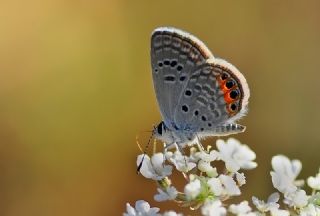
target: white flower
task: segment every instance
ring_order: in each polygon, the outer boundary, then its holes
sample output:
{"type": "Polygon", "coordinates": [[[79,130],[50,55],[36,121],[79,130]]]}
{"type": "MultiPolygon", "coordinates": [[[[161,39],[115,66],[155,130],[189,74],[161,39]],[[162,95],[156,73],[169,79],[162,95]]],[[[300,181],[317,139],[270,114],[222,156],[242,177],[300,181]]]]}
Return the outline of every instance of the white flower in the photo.
{"type": "Polygon", "coordinates": [[[214,150],[210,151],[210,153],[204,152],[206,151],[201,151],[196,153],[196,157],[200,159],[201,160],[208,162],[211,162],[216,160],[218,156],[218,152],[214,150]]]}
{"type": "Polygon", "coordinates": [[[215,196],[219,196],[223,194],[224,190],[224,187],[223,187],[220,179],[218,178],[211,178],[207,181],[207,185],[208,184],[211,191],[213,192],[215,196]]]}
{"type": "Polygon", "coordinates": [[[250,211],[251,213],[251,208],[248,204],[248,201],[245,201],[241,202],[242,203],[235,205],[237,204],[234,204],[230,205],[229,210],[232,213],[240,216],[245,215],[247,215],[250,211]]]}
{"type": "Polygon", "coordinates": [[[201,152],[196,152],[192,154],[193,159],[194,158],[197,158],[198,165],[198,169],[202,172],[204,172],[210,177],[215,177],[218,175],[217,172],[216,168],[213,168],[210,163],[211,162],[217,159],[217,152],[215,151],[214,150],[209,153],[203,150],[199,151],[201,152]]]}
{"type": "Polygon", "coordinates": [[[127,208],[127,212],[122,215],[124,216],[156,216],[160,215],[157,213],[159,210],[159,208],[150,208],[150,207],[149,203],[143,200],[138,200],[140,201],[136,201],[135,206],[135,208],[131,207],[129,203],[128,202],[126,206],[127,208]]]}
{"type": "Polygon", "coordinates": [[[202,215],[205,216],[222,216],[226,215],[226,210],[222,205],[221,201],[219,200],[212,201],[210,200],[211,201],[206,201],[204,205],[202,206],[201,211],[202,215]]]}
{"type": "Polygon", "coordinates": [[[245,169],[252,169],[256,167],[257,163],[252,161],[256,158],[256,154],[246,145],[241,144],[239,141],[233,138],[229,138],[226,142],[220,139],[216,141],[217,149],[219,150],[218,155],[219,159],[220,159],[225,162],[227,170],[231,172],[235,172],[239,170],[240,168],[245,169]]]}
{"type": "Polygon", "coordinates": [[[199,155],[198,149],[195,147],[190,147],[190,152],[189,161],[192,162],[196,163],[200,160],[199,155]]]}
{"type": "Polygon", "coordinates": [[[320,173],[319,173],[314,177],[310,177],[307,179],[307,183],[309,186],[310,187],[313,189],[318,190],[320,190],[320,173]]]}
{"type": "Polygon", "coordinates": [[[167,212],[166,212],[162,215],[165,216],[183,216],[183,215],[179,213],[179,214],[173,211],[169,211],[167,212]]]}
{"type": "Polygon", "coordinates": [[[173,163],[178,171],[186,173],[191,170],[196,166],[196,163],[192,162],[191,161],[188,156],[182,155],[180,151],[175,151],[174,153],[170,152],[168,152],[166,153],[166,157],[169,161],[173,163]]]}
{"type": "Polygon", "coordinates": [[[201,172],[205,172],[209,177],[216,177],[218,175],[217,170],[217,169],[212,167],[210,163],[210,162],[205,161],[201,160],[198,163],[198,168],[201,172]]]}
{"type": "Polygon", "coordinates": [[[316,216],[320,215],[320,209],[319,207],[312,204],[309,204],[309,205],[300,210],[300,212],[299,216],[316,216]]]}
{"type": "Polygon", "coordinates": [[[235,181],[234,181],[232,177],[225,175],[220,175],[219,178],[224,187],[226,194],[232,196],[236,195],[240,195],[241,193],[241,192],[235,181]]]}
{"type": "Polygon", "coordinates": [[[307,205],[308,203],[308,196],[307,196],[305,191],[303,190],[299,190],[286,194],[285,195],[284,203],[292,207],[296,207],[301,208],[307,205]]]}
{"type": "Polygon", "coordinates": [[[185,195],[186,195],[188,200],[192,200],[194,199],[200,194],[201,190],[201,183],[199,179],[194,179],[185,186],[184,191],[185,195]]]}
{"type": "Polygon", "coordinates": [[[157,188],[157,189],[159,193],[154,196],[154,199],[159,202],[169,200],[173,200],[177,197],[177,193],[178,193],[175,187],[171,186],[169,187],[167,187],[164,192],[161,188],[157,188]]]}
{"type": "Polygon", "coordinates": [[[320,207],[320,192],[318,192],[316,193],[310,197],[308,201],[310,201],[308,202],[316,205],[320,207]]]}
{"type": "Polygon", "coordinates": [[[239,186],[241,186],[245,184],[246,184],[246,178],[244,174],[245,173],[240,173],[236,172],[236,179],[239,186]]]}
{"type": "Polygon", "coordinates": [[[290,212],[286,210],[278,209],[271,209],[271,216],[289,216],[290,214],[290,212]]]}
{"type": "Polygon", "coordinates": [[[208,184],[210,189],[214,194],[216,196],[226,195],[231,196],[240,195],[241,193],[241,192],[235,181],[234,181],[232,177],[225,175],[221,175],[217,178],[210,178],[207,183],[208,184]]]}
{"type": "Polygon", "coordinates": [[[301,162],[298,160],[294,160],[290,161],[286,156],[281,155],[277,155],[272,158],[272,167],[274,171],[271,171],[270,173],[272,177],[272,182],[274,187],[284,194],[293,192],[297,190],[295,180],[299,173],[300,173],[302,166],[301,162]]]}
{"type": "Polygon", "coordinates": [[[276,192],[272,194],[268,197],[267,203],[266,204],[263,200],[259,200],[256,196],[255,198],[253,195],[252,200],[253,203],[260,212],[267,212],[273,209],[277,209],[279,208],[279,204],[277,203],[279,200],[279,193],[276,192]]]}
{"type": "MultiPolygon", "coordinates": [[[[151,157],[151,161],[148,155],[145,155],[144,160],[141,167],[140,172],[144,177],[153,179],[154,180],[160,180],[166,177],[167,176],[171,175],[172,171],[172,166],[170,165],[164,165],[164,157],[162,153],[156,153],[151,157]]],[[[143,154],[142,154],[138,156],[137,161],[137,165],[139,165],[143,157],[143,154]]]]}

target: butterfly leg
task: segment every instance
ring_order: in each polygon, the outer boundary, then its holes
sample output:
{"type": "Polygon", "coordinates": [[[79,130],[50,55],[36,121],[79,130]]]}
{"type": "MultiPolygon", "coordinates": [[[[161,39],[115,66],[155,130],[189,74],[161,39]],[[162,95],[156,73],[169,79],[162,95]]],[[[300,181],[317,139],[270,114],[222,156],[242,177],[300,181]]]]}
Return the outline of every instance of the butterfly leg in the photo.
{"type": "Polygon", "coordinates": [[[197,134],[196,135],[196,140],[195,138],[194,142],[197,146],[200,152],[201,150],[201,152],[205,151],[205,150],[202,144],[201,143],[199,138],[197,134]]]}
{"type": "Polygon", "coordinates": [[[185,153],[183,149],[179,144],[180,143],[175,143],[177,142],[174,143],[177,150],[178,151],[183,155],[185,155],[185,153]]]}

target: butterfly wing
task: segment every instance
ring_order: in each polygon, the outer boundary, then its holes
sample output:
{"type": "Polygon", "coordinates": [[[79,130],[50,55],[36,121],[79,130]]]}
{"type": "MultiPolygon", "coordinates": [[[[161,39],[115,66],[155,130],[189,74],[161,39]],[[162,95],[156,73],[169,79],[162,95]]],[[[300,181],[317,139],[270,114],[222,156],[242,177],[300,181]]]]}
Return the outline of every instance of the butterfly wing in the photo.
{"type": "Polygon", "coordinates": [[[189,80],[177,105],[175,112],[174,119],[178,126],[186,130],[202,133],[204,136],[216,134],[223,135],[231,131],[240,132],[244,128],[232,124],[246,113],[249,95],[250,95],[249,89],[246,81],[243,75],[232,65],[224,60],[211,57],[206,63],[196,70],[192,72],[189,80]]]}
{"type": "Polygon", "coordinates": [[[232,65],[224,60],[215,58],[204,44],[198,39],[190,34],[178,29],[165,27],[156,29],[152,34],[151,47],[152,72],[155,91],[162,116],[167,127],[178,130],[188,130],[192,132],[198,132],[205,135],[215,133],[218,129],[224,130],[224,126],[228,127],[246,113],[248,101],[250,93],[247,83],[243,75],[232,65]]]}
{"type": "Polygon", "coordinates": [[[173,28],[161,27],[163,28],[158,28],[153,32],[151,42],[151,57],[153,81],[156,95],[161,114],[167,127],[172,128],[176,128],[175,111],[183,91],[187,85],[192,72],[196,71],[205,64],[207,59],[214,57],[211,53],[201,41],[195,37],[183,31],[173,28]]]}

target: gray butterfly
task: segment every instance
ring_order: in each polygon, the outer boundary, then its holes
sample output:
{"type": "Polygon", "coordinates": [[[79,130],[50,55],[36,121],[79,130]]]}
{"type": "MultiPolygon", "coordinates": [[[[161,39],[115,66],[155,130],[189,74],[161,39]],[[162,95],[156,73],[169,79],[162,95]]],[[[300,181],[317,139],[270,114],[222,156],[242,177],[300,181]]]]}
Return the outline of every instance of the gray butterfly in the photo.
{"type": "Polygon", "coordinates": [[[166,147],[170,147],[174,144],[181,148],[188,144],[198,143],[198,140],[210,136],[220,136],[243,132],[245,127],[235,123],[239,119],[246,114],[248,102],[250,94],[247,83],[244,77],[234,66],[222,59],[215,58],[206,46],[201,41],[191,34],[175,28],[165,27],[154,29],[151,40],[151,57],[153,81],[156,95],[158,103],[163,120],[154,130],[155,137],[166,143],[166,147]]]}

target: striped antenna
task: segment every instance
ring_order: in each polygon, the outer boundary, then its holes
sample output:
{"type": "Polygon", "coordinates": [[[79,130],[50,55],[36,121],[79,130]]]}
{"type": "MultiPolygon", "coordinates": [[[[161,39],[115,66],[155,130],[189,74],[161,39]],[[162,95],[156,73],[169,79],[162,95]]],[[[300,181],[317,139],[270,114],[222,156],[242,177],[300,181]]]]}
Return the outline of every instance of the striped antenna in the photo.
{"type": "Polygon", "coordinates": [[[136,171],[138,175],[140,172],[140,170],[142,166],[145,156],[149,147],[151,141],[154,135],[154,132],[156,128],[154,126],[154,130],[153,130],[151,135],[145,148],[143,152],[143,156],[142,159],[137,168],[137,171],[136,171]]]}

